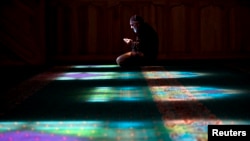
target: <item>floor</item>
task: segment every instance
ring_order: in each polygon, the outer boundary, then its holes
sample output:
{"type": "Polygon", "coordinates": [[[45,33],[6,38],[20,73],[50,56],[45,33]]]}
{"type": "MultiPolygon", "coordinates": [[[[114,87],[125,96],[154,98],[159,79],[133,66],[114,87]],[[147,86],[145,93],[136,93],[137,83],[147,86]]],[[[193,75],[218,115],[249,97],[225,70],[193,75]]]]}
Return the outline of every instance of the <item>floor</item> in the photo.
{"type": "MultiPolygon", "coordinates": [[[[207,125],[221,125],[225,124],[238,125],[250,125],[250,113],[248,109],[249,105],[250,92],[249,67],[247,63],[230,62],[217,64],[213,63],[202,63],[186,62],[181,64],[169,63],[153,66],[146,66],[138,68],[128,68],[124,69],[112,64],[63,65],[46,67],[39,68],[28,71],[15,79],[18,74],[13,72],[13,76],[6,68],[6,75],[2,74],[7,82],[1,88],[3,92],[1,106],[3,107],[0,113],[0,140],[8,140],[21,141],[25,140],[50,141],[92,141],[136,141],[140,140],[151,141],[205,141],[208,139],[207,132],[207,125]]],[[[13,69],[8,69],[14,72],[22,73],[13,69]]]]}

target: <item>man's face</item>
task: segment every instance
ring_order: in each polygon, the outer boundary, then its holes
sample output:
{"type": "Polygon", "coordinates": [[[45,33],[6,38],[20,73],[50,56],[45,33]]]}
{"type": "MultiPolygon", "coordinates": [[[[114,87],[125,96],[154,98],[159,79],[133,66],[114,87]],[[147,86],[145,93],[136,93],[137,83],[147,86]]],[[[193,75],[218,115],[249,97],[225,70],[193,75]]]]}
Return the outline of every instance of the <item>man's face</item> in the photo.
{"type": "Polygon", "coordinates": [[[139,26],[139,22],[135,21],[130,21],[130,25],[131,29],[133,29],[134,32],[137,33],[139,26]]]}

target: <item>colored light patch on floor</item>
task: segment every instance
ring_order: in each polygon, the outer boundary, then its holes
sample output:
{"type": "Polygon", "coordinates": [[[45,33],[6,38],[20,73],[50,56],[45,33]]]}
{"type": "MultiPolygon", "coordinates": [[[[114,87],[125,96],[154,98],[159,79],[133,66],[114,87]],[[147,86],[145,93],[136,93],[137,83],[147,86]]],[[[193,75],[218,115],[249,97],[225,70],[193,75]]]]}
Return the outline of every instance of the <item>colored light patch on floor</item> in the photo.
{"type": "Polygon", "coordinates": [[[234,119],[230,120],[222,120],[218,118],[212,113],[201,103],[197,100],[205,99],[209,99],[224,98],[233,96],[241,93],[242,92],[234,89],[230,89],[211,87],[198,87],[200,86],[192,87],[186,87],[181,84],[176,78],[185,78],[194,77],[194,73],[178,73],[171,71],[166,71],[164,67],[158,67],[157,70],[159,71],[149,71],[150,69],[146,67],[143,67],[142,70],[145,77],[147,81],[153,95],[153,98],[156,103],[159,110],[162,115],[162,118],[164,122],[165,128],[170,131],[170,138],[174,141],[195,141],[193,140],[206,141],[207,139],[207,125],[212,124],[217,124],[215,125],[224,124],[249,124],[250,121],[245,121],[240,120],[238,121],[234,119]],[[165,79],[156,79],[154,78],[167,78],[165,79]]]}
{"type": "Polygon", "coordinates": [[[75,66],[70,66],[70,68],[116,68],[119,66],[117,65],[73,65],[75,66]]]}
{"type": "Polygon", "coordinates": [[[96,87],[86,88],[81,92],[85,94],[83,95],[79,98],[76,99],[80,99],[78,100],[85,102],[112,102],[117,101],[124,102],[143,101],[152,101],[152,98],[150,94],[149,93],[148,87],[134,87],[130,86],[128,87],[96,87]]]}
{"type": "MultiPolygon", "coordinates": [[[[67,67],[67,72],[46,73],[34,80],[53,80],[63,82],[63,80],[76,80],[77,82],[93,80],[95,81],[102,80],[116,80],[129,79],[141,80],[146,79],[149,87],[145,86],[136,86],[132,87],[122,86],[94,86],[88,87],[84,86],[80,91],[76,90],[79,94],[75,100],[82,102],[107,102],[106,103],[115,101],[120,102],[138,102],[154,100],[157,107],[162,116],[162,121],[154,120],[130,120],[116,121],[108,120],[64,121],[34,121],[0,122],[0,140],[15,141],[32,140],[45,141],[49,140],[58,141],[83,141],[87,140],[104,141],[108,140],[111,141],[127,140],[134,141],[142,140],[149,141],[192,141],[196,140],[203,141],[207,141],[207,125],[212,124],[249,124],[250,121],[231,119],[220,119],[201,103],[199,100],[212,99],[221,99],[235,96],[243,92],[235,89],[230,89],[219,87],[183,86],[177,79],[180,78],[194,78],[212,75],[211,73],[206,73],[186,71],[168,71],[163,67],[158,67],[153,71],[148,71],[147,68],[142,68],[142,73],[137,71],[133,72],[128,71],[112,72],[111,71],[99,72],[92,71],[86,72],[83,71],[71,72],[70,68],[78,69],[91,68],[116,68],[117,66],[107,65],[89,65],[85,66],[67,67]]],[[[94,105],[97,103],[90,103],[94,105]]]]}
{"type": "Polygon", "coordinates": [[[137,79],[142,78],[139,72],[67,72],[63,73],[54,80],[100,80],[117,79],[137,79]]]}
{"type": "MultiPolygon", "coordinates": [[[[184,71],[169,71],[170,74],[171,72],[172,78],[188,78],[197,77],[204,76],[208,76],[211,74],[207,73],[196,72],[184,71]]],[[[148,79],[161,79],[168,78],[168,76],[166,75],[161,75],[167,72],[165,71],[154,71],[154,73],[145,71],[144,74],[144,76],[148,79]]]]}
{"type": "Polygon", "coordinates": [[[88,141],[92,140],[99,141],[103,141],[108,139],[109,141],[126,140],[136,141],[140,140],[151,141],[157,141],[161,140],[164,141],[169,139],[165,135],[165,129],[161,127],[162,122],[154,121],[97,121],[40,121],[34,122],[28,121],[30,122],[0,122],[0,126],[1,130],[0,135],[0,140],[13,141],[59,141],[88,141]],[[9,128],[14,127],[16,128],[9,128]]]}
{"type": "Polygon", "coordinates": [[[237,96],[237,94],[240,94],[244,92],[240,90],[230,89],[221,88],[211,87],[198,87],[200,86],[193,87],[189,86],[185,87],[185,90],[193,94],[191,96],[184,93],[183,92],[182,86],[153,86],[149,88],[154,92],[154,95],[153,96],[156,101],[160,100],[161,101],[191,101],[194,99],[198,100],[207,99],[223,98],[237,96]]]}
{"type": "Polygon", "coordinates": [[[0,133],[0,140],[5,141],[88,141],[88,139],[75,137],[62,135],[48,134],[39,132],[29,131],[11,131],[13,132],[0,133]]]}
{"type": "MultiPolygon", "coordinates": [[[[67,141],[108,141],[137,141],[141,140],[150,141],[170,141],[168,133],[164,127],[162,122],[158,116],[158,112],[155,109],[152,117],[148,117],[144,120],[138,120],[140,117],[140,113],[136,113],[133,115],[126,115],[126,117],[120,117],[124,120],[97,120],[93,121],[89,120],[84,121],[80,120],[76,121],[28,121],[0,122],[0,139],[9,139],[17,141],[22,141],[22,139],[44,141],[50,140],[61,141],[69,140],[67,141]]],[[[89,72],[79,71],[75,72],[70,70],[71,67],[67,67],[67,73],[58,71],[55,73],[50,72],[36,79],[42,81],[43,79],[47,81],[54,80],[46,88],[52,88],[55,95],[69,97],[72,101],[76,100],[76,102],[106,102],[106,103],[115,101],[120,102],[132,102],[128,104],[129,105],[143,101],[149,101],[150,104],[154,106],[149,88],[144,83],[144,77],[141,72],[134,71],[132,72],[128,71],[108,72],[107,71],[101,72],[95,72],[87,71],[89,72]],[[137,84],[134,86],[130,86],[131,84],[121,83],[124,85],[112,86],[99,86],[98,80],[118,80],[118,82],[124,79],[129,79],[129,82],[139,80],[143,80],[132,84],[137,84]],[[71,84],[77,81],[79,85],[75,86],[71,89],[68,87],[66,91],[65,90],[57,89],[58,85],[56,84],[71,84]],[[88,82],[88,80],[94,80],[90,83],[97,82],[97,85],[93,84],[89,87],[85,86],[81,87],[81,82],[88,82]],[[54,74],[55,77],[50,78],[50,74],[54,74]],[[76,96],[73,100],[71,98],[72,95],[76,96]],[[68,80],[74,80],[72,81],[66,81],[68,80]],[[56,82],[60,83],[55,84],[56,82]]],[[[73,69],[77,70],[77,68],[81,69],[85,66],[79,66],[73,69]]],[[[99,68],[96,66],[89,66],[86,68],[99,68]]],[[[90,119],[87,114],[82,118],[90,119]]],[[[45,91],[50,93],[50,89],[45,91]]],[[[91,105],[95,105],[95,103],[91,103],[91,105]]],[[[94,117],[98,119],[102,117],[94,117]]],[[[104,65],[100,68],[106,67],[104,65]]],[[[141,107],[135,107],[138,109],[141,107]]],[[[149,110],[148,112],[153,112],[149,110]]]]}

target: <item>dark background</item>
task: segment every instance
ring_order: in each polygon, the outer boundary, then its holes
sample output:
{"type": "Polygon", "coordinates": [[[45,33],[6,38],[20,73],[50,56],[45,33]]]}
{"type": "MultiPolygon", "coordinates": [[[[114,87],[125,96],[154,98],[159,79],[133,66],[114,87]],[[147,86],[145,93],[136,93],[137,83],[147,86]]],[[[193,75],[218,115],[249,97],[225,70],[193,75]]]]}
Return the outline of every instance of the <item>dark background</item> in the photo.
{"type": "Polygon", "coordinates": [[[158,61],[167,62],[175,60],[232,60],[245,60],[249,59],[250,49],[250,2],[246,0],[38,0],[37,0],[2,0],[0,3],[1,7],[0,16],[0,66],[35,65],[76,63],[80,64],[89,63],[104,63],[102,62],[114,63],[117,56],[130,49],[126,47],[121,38],[128,37],[134,38],[129,25],[129,20],[130,16],[136,13],[140,15],[157,30],[160,40],[160,47],[158,61]]]}

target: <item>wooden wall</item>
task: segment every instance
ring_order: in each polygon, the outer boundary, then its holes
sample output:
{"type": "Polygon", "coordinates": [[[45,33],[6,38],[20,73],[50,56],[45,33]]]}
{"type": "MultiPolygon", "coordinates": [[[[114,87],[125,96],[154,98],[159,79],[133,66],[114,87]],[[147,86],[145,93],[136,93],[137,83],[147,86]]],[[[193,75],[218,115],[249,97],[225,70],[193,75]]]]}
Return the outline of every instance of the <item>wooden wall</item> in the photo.
{"type": "Polygon", "coordinates": [[[14,55],[17,56],[27,63],[41,63],[43,59],[47,62],[61,61],[62,62],[75,62],[108,61],[115,62],[115,58],[123,52],[130,50],[123,42],[121,38],[128,37],[133,37],[133,33],[129,25],[129,20],[130,16],[136,13],[140,15],[157,30],[160,39],[159,60],[180,59],[209,59],[220,58],[224,59],[231,58],[250,58],[250,2],[247,0],[35,0],[9,0],[13,2],[1,7],[1,34],[1,50],[5,49],[7,53],[0,53],[1,57],[7,58],[14,55]]]}
{"type": "Polygon", "coordinates": [[[52,59],[67,60],[114,60],[120,54],[128,50],[125,46],[122,40],[123,37],[133,37],[132,32],[129,26],[129,20],[130,16],[136,13],[143,16],[158,32],[160,39],[159,59],[163,60],[172,59],[187,59],[233,58],[243,58],[249,56],[250,52],[250,21],[249,19],[250,15],[249,2],[236,0],[142,0],[138,1],[132,0],[75,0],[71,1],[63,0],[55,0],[48,3],[49,11],[47,12],[49,29],[49,37],[48,41],[52,59]]]}
{"type": "Polygon", "coordinates": [[[45,16],[44,18],[45,10],[45,1],[43,0],[1,0],[0,3],[0,65],[37,65],[44,64],[46,60],[45,37],[45,16]]]}

